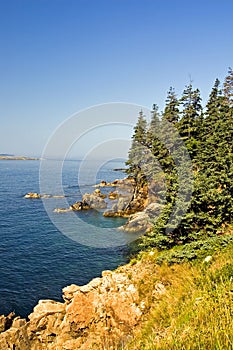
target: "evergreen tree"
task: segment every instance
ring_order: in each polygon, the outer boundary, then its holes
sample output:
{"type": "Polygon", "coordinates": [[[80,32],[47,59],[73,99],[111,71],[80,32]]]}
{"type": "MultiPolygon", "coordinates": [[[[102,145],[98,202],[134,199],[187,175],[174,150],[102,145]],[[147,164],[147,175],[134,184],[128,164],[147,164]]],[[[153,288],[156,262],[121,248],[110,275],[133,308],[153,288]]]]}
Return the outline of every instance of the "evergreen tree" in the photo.
{"type": "Polygon", "coordinates": [[[224,83],[223,92],[225,97],[227,101],[227,104],[231,107],[233,107],[233,71],[231,67],[229,67],[228,72],[228,74],[225,79],[224,83]]]}
{"type": "Polygon", "coordinates": [[[211,124],[216,122],[219,118],[219,115],[221,103],[221,96],[220,83],[219,79],[216,79],[213,87],[211,92],[209,96],[209,99],[206,105],[206,110],[205,114],[206,120],[210,119],[211,120],[211,124]]]}
{"type": "MultiPolygon", "coordinates": [[[[169,90],[166,106],[161,121],[155,104],[151,118],[151,122],[146,133],[141,132],[147,128],[137,126],[133,140],[133,144],[139,140],[141,145],[146,146],[138,159],[138,164],[147,164],[149,178],[153,176],[153,159],[157,160],[163,172],[166,185],[166,204],[159,218],[155,223],[153,231],[143,236],[141,242],[144,247],[153,246],[160,248],[166,248],[178,243],[185,243],[211,235],[224,233],[227,227],[233,224],[232,218],[233,206],[233,83],[233,73],[230,68],[224,84],[224,92],[223,96],[220,87],[220,81],[216,79],[206,106],[204,117],[202,111],[200,93],[198,89],[193,90],[192,85],[187,86],[180,101],[183,107],[181,120],[177,120],[177,113],[178,105],[174,98],[174,90],[169,90]],[[186,177],[187,172],[185,170],[186,164],[183,160],[184,149],[182,139],[191,156],[193,165],[194,189],[189,209],[183,217],[184,210],[189,200],[190,191],[186,191],[190,181],[186,177]],[[174,124],[178,129],[181,135],[181,140],[174,134],[174,124]]],[[[142,172],[138,172],[140,178],[142,172]]]]}
{"type": "Polygon", "coordinates": [[[178,129],[180,134],[185,141],[190,138],[193,137],[195,138],[197,133],[197,128],[199,120],[199,118],[201,118],[202,113],[202,109],[200,93],[199,89],[195,89],[194,91],[191,82],[185,89],[182,96],[180,100],[180,103],[183,107],[181,114],[181,119],[179,123],[178,129]]]}
{"type": "Polygon", "coordinates": [[[146,139],[147,141],[147,147],[150,149],[152,149],[152,145],[154,141],[155,137],[155,136],[159,134],[161,125],[160,120],[160,116],[158,106],[155,104],[154,103],[152,109],[151,114],[151,118],[147,133],[146,139]]]}
{"type": "Polygon", "coordinates": [[[166,103],[164,111],[163,116],[167,121],[172,123],[175,124],[178,122],[179,118],[179,113],[180,115],[179,108],[179,102],[176,96],[174,89],[171,86],[167,94],[167,96],[166,103]]]}
{"type": "Polygon", "coordinates": [[[136,179],[138,179],[141,175],[142,177],[142,168],[146,161],[145,156],[145,155],[147,148],[147,122],[145,117],[142,111],[140,111],[137,123],[134,129],[134,133],[132,139],[132,143],[131,147],[129,151],[128,158],[126,165],[128,166],[127,173],[134,177],[136,179]]]}
{"type": "Polygon", "coordinates": [[[181,118],[178,124],[177,123],[178,130],[183,140],[184,141],[192,159],[195,160],[199,149],[199,137],[200,137],[199,133],[202,128],[203,118],[203,113],[202,109],[200,93],[199,89],[194,90],[191,83],[185,88],[182,96],[180,100],[180,104],[181,104],[183,108],[181,112],[181,118]]]}

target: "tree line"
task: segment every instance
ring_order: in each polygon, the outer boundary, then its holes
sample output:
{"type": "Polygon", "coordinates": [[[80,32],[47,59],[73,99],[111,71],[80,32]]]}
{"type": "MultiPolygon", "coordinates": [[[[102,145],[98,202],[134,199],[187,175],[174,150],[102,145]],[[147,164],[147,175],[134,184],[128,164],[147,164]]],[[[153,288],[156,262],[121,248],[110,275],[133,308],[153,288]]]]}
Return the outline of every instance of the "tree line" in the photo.
{"type": "Polygon", "coordinates": [[[205,106],[202,105],[200,90],[194,88],[191,81],[185,88],[182,95],[179,99],[172,87],[168,91],[164,110],[160,113],[156,104],[153,105],[150,122],[148,122],[142,110],[134,129],[131,146],[126,164],[128,174],[134,177],[139,187],[149,183],[157,183],[157,201],[164,205],[161,215],[154,220],[154,230],[142,236],[140,244],[144,246],[155,246],[159,248],[167,248],[180,243],[186,243],[209,236],[223,234],[232,230],[233,194],[233,71],[230,67],[223,83],[216,79],[205,106]],[[191,175],[187,177],[187,162],[183,161],[185,151],[190,159],[189,165],[191,175]]]}

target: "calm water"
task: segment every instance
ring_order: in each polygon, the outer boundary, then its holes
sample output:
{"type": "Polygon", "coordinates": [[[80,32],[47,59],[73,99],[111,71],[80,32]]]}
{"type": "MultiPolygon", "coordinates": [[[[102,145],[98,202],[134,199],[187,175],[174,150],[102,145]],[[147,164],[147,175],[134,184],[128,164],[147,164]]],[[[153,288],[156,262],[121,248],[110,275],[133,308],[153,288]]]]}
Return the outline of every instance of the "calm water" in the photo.
{"type": "MultiPolygon", "coordinates": [[[[28,191],[39,192],[39,161],[0,161],[0,288],[0,314],[7,314],[12,311],[24,317],[29,314],[40,299],[48,299],[61,300],[61,291],[63,287],[73,283],[80,285],[84,284],[94,277],[101,275],[101,270],[112,269],[126,262],[127,247],[101,248],[95,248],[82,245],[68,238],[57,229],[50,220],[40,199],[34,200],[22,198],[28,191]]],[[[68,161],[64,165],[63,178],[64,189],[70,203],[80,199],[80,193],[77,184],[77,174],[78,162],[68,161]]],[[[113,168],[121,167],[122,163],[114,163],[105,165],[99,172],[96,180],[111,180],[124,177],[123,172],[114,172],[113,168]]],[[[122,224],[122,219],[104,219],[101,214],[91,211],[86,214],[86,220],[95,220],[99,222],[99,226],[112,227],[122,224]]],[[[85,190],[93,191],[92,187],[87,183],[85,190]]],[[[83,230],[80,224],[75,230],[83,230]]],[[[55,201],[59,205],[59,198],[55,201]]]]}

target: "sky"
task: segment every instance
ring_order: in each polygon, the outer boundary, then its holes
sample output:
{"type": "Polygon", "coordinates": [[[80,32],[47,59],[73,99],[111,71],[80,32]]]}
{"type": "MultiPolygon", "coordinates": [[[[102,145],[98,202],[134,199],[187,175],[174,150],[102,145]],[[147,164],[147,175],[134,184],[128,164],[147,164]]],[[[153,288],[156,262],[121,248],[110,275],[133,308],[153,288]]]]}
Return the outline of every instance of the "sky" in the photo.
{"type": "MultiPolygon", "coordinates": [[[[35,155],[40,156],[54,131],[72,115],[93,106],[115,102],[144,106],[149,109],[155,102],[162,110],[169,86],[173,86],[179,96],[190,81],[201,90],[203,102],[206,101],[216,78],[223,82],[229,66],[233,66],[233,2],[229,0],[218,1],[214,0],[183,1],[179,0],[25,0],[0,0],[0,153],[11,153],[17,155],[35,155]]],[[[83,150],[80,142],[77,156],[83,156],[88,150],[83,150]]],[[[80,118],[81,127],[85,130],[85,118],[80,118]]],[[[129,126],[125,138],[130,136],[133,130],[129,126]]],[[[94,114],[95,122],[98,125],[98,115],[94,114]]],[[[112,131],[115,136],[115,131],[108,130],[110,140],[112,131]]],[[[88,139],[95,140],[95,134],[88,139]]]]}

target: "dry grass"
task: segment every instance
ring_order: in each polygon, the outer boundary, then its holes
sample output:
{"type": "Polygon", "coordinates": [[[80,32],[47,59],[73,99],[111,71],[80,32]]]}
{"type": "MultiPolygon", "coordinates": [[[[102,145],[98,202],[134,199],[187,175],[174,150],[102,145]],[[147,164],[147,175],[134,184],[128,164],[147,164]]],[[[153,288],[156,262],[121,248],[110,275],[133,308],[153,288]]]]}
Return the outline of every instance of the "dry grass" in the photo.
{"type": "MultiPolygon", "coordinates": [[[[140,329],[135,334],[134,340],[123,349],[128,350],[137,350],[170,349],[174,350],[217,349],[222,350],[233,349],[233,253],[233,247],[231,243],[223,252],[216,253],[210,263],[201,262],[194,264],[187,263],[178,265],[169,266],[165,264],[156,269],[156,278],[148,278],[144,282],[144,288],[151,296],[147,298],[151,303],[150,312],[140,329]],[[166,292],[160,297],[153,297],[153,289],[155,285],[155,279],[166,287],[166,292]]],[[[146,256],[142,259],[149,261],[154,265],[153,260],[156,257],[146,256]]]]}

